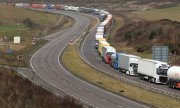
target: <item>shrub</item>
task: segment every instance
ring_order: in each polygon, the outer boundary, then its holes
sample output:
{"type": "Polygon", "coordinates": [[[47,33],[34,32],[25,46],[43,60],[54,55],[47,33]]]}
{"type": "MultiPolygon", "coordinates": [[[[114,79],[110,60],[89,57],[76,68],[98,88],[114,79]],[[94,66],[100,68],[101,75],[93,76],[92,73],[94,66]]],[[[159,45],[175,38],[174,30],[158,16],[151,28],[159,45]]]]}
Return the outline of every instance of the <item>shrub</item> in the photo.
{"type": "Polygon", "coordinates": [[[155,31],[151,31],[151,33],[150,33],[148,38],[150,39],[148,40],[153,40],[156,36],[156,32],[155,31]]]}
{"type": "Polygon", "coordinates": [[[146,46],[139,46],[136,48],[137,52],[144,52],[149,49],[148,48],[147,46],[146,46]]]}
{"type": "Polygon", "coordinates": [[[33,28],[34,23],[28,18],[23,21],[23,22],[27,27],[32,28],[33,28]]]}
{"type": "Polygon", "coordinates": [[[125,38],[126,40],[131,41],[133,36],[132,34],[133,33],[129,31],[125,33],[125,38]]]}

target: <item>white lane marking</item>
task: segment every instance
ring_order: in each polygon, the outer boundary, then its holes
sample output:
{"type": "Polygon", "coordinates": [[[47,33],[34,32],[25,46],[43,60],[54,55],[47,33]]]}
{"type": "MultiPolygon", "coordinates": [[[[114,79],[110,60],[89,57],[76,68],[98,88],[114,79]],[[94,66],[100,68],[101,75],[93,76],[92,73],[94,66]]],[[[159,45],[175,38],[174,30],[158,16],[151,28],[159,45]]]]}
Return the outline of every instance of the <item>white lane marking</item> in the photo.
{"type": "Polygon", "coordinates": [[[119,105],[118,106],[119,108],[123,108],[123,106],[119,105]]]}
{"type": "MultiPolygon", "coordinates": [[[[69,44],[67,44],[60,52],[58,57],[58,61],[59,65],[63,68],[66,73],[70,74],[73,78],[77,79],[83,83],[84,83],[99,90],[104,92],[113,96],[115,96],[124,100],[124,101],[133,103],[137,105],[143,106],[144,107],[149,108],[149,107],[144,105],[131,100],[129,100],[123,97],[121,97],[117,95],[110,92],[104,90],[96,86],[92,85],[88,83],[83,80],[76,77],[69,72],[61,65],[59,59],[60,61],[60,56],[64,50],[69,44]]],[[[87,36],[84,41],[86,40],[88,36],[87,36]]],[[[94,26],[93,30],[95,28],[94,26]]],[[[89,34],[90,34],[90,33],[89,32],[89,34]]]]}
{"type": "MultiPolygon", "coordinates": [[[[68,95],[73,97],[78,100],[83,101],[81,102],[86,103],[91,106],[96,106],[94,105],[93,105],[81,99],[80,99],[69,93],[68,93],[62,89],[61,89],[57,87],[53,84],[52,84],[46,80],[42,77],[40,77],[40,76],[36,71],[32,64],[32,60],[35,55],[39,53],[39,51],[46,47],[48,44],[47,44],[40,49],[34,54],[33,55],[30,60],[30,64],[34,72],[36,72],[36,74],[46,82],[53,86],[57,89],[61,90],[62,91],[66,94],[68,94],[68,95]]],[[[63,53],[61,52],[68,46],[71,40],[68,42],[68,44],[66,44],[64,48],[63,47],[62,51],[59,52],[63,53]]],[[[60,65],[59,58],[60,54],[58,57],[58,62],[60,65]]],[[[79,21],[78,22],[81,20],[77,18],[75,19],[79,21]]],[[[66,71],[64,68],[63,69],[66,71]]],[[[55,94],[57,94],[56,92],[55,94]]],[[[72,16],[71,15],[71,17],[72,17],[72,16]]],[[[74,18],[75,18],[75,17],[74,16],[74,18]]],[[[75,36],[75,38],[76,38],[76,37],[75,36]]],[[[62,66],[61,65],[61,67],[62,67],[62,66]]],[[[26,76],[26,78],[27,78],[27,77],[26,76]]],[[[32,82],[33,82],[33,81],[32,80],[32,82]]],[[[44,87],[43,86],[43,88],[44,88],[44,87]]],[[[46,88],[46,90],[47,90],[47,89],[46,88]]],[[[49,90],[48,89],[48,91],[49,91],[49,90]]],[[[52,92],[52,91],[51,90],[51,92],[52,92]]],[[[98,107],[97,106],[97,108],[98,108],[98,107]]]]}
{"type": "Polygon", "coordinates": [[[81,91],[83,90],[81,88],[77,88],[81,91]]]}
{"type": "Polygon", "coordinates": [[[89,93],[89,95],[94,96],[94,94],[93,93],[89,93]]]}

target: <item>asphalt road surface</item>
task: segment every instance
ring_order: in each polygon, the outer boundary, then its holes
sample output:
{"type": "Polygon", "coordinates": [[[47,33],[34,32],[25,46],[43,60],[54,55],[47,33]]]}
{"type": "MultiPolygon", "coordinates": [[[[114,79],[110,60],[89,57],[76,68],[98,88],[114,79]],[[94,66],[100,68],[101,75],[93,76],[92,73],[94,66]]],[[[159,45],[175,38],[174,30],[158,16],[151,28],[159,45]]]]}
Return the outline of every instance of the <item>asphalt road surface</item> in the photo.
{"type": "Polygon", "coordinates": [[[82,15],[76,14],[78,13],[59,11],[53,11],[51,12],[65,14],[75,18],[75,25],[64,32],[59,34],[59,36],[53,39],[52,38],[48,44],[47,44],[33,55],[30,62],[32,67],[36,74],[47,82],[47,83],[52,85],[59,89],[63,90],[77,98],[92,105],[92,106],[102,108],[144,108],[148,106],[133,101],[117,95],[111,93],[90,84],[82,80],[77,78],[71,74],[63,68],[59,61],[59,56],[67,45],[68,45],[70,41],[81,34],[90,24],[90,20],[86,17],[82,15]]]}
{"type": "Polygon", "coordinates": [[[176,89],[172,89],[167,86],[168,85],[164,85],[158,84],[150,83],[147,81],[141,80],[137,77],[133,76],[129,76],[124,73],[119,72],[119,71],[112,68],[109,64],[105,64],[101,59],[101,58],[98,53],[97,49],[95,49],[95,37],[96,29],[95,29],[88,35],[83,44],[80,52],[82,57],[85,61],[97,69],[100,70],[105,73],[109,75],[113,76],[117,78],[117,77],[129,80],[129,81],[142,84],[145,87],[149,86],[155,88],[155,89],[159,89],[163,91],[165,91],[176,94],[180,94],[180,91],[176,89]]]}

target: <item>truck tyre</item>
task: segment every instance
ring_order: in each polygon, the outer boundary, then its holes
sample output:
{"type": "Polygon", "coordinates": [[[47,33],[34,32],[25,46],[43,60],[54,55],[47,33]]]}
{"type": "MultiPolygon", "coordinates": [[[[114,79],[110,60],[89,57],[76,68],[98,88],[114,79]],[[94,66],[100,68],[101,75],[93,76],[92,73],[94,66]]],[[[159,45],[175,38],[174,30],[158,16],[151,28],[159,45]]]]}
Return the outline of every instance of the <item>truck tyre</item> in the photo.
{"type": "Polygon", "coordinates": [[[152,82],[150,77],[149,76],[148,81],[151,83],[152,82]]]}
{"type": "Polygon", "coordinates": [[[141,74],[140,76],[139,74],[139,78],[142,80],[141,74]]]}
{"type": "Polygon", "coordinates": [[[110,66],[113,67],[113,63],[111,63],[110,66]]]}
{"type": "Polygon", "coordinates": [[[143,80],[144,80],[143,76],[141,75],[140,74],[140,79],[143,80]]]}
{"type": "Polygon", "coordinates": [[[156,78],[153,78],[153,83],[157,82],[156,81],[156,78]]]}
{"type": "Polygon", "coordinates": [[[128,71],[125,72],[127,73],[125,74],[130,75],[130,72],[128,71]]]}
{"type": "Polygon", "coordinates": [[[168,82],[168,87],[171,88],[171,84],[169,83],[168,82]]]}
{"type": "Polygon", "coordinates": [[[173,83],[172,88],[174,89],[175,88],[173,83]]]}
{"type": "Polygon", "coordinates": [[[174,89],[176,88],[176,87],[174,83],[172,85],[173,90],[174,89]]]}

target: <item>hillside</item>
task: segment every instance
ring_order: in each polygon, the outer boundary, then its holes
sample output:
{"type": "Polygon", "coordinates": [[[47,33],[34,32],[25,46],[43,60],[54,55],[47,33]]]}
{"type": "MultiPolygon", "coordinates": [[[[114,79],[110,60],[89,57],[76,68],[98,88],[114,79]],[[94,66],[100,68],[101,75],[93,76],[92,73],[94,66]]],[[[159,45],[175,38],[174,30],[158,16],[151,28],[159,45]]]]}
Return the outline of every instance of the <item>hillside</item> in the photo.
{"type": "Polygon", "coordinates": [[[78,103],[73,99],[67,96],[65,97],[58,97],[55,95],[40,87],[33,84],[28,80],[25,80],[16,75],[13,71],[0,67],[0,107],[3,108],[82,108],[82,105],[78,103]]]}
{"type": "Polygon", "coordinates": [[[32,11],[27,10],[25,9],[13,7],[12,6],[0,5],[0,17],[1,15],[0,25],[7,25],[16,26],[18,23],[23,24],[23,20],[24,21],[29,18],[34,24],[44,26],[44,27],[50,24],[55,24],[59,17],[56,15],[45,14],[32,11]]]}
{"type": "Polygon", "coordinates": [[[0,66],[0,108],[60,108],[58,107],[65,108],[82,108],[82,105],[72,98],[68,96],[61,97],[57,97],[57,96],[25,79],[22,78],[16,73],[11,69],[3,68],[2,65],[17,66],[28,66],[29,60],[33,53],[43,46],[47,41],[40,38],[45,36],[58,30],[65,29],[73,24],[74,20],[68,17],[61,15],[57,15],[44,12],[33,11],[20,8],[13,7],[4,5],[0,5],[0,66]],[[21,44],[13,44],[13,36],[21,36],[21,44]],[[18,60],[17,58],[20,54],[24,59],[18,60]],[[35,38],[35,44],[32,44],[32,39],[35,38]]]}
{"type": "MultiPolygon", "coordinates": [[[[69,5],[79,6],[88,7],[92,7],[96,8],[103,9],[113,12],[122,11],[130,11],[141,10],[154,8],[158,8],[171,7],[176,5],[180,3],[180,1],[178,0],[29,0],[29,2],[34,3],[55,3],[69,5]]],[[[27,2],[27,0],[1,0],[1,2],[27,2]]]]}
{"type": "Polygon", "coordinates": [[[144,58],[152,58],[152,46],[157,45],[165,45],[169,46],[170,62],[172,64],[180,65],[180,61],[179,63],[180,57],[180,18],[180,6],[179,6],[174,7],[161,9],[151,9],[153,10],[135,12],[128,14],[124,16],[124,26],[118,29],[116,33],[112,35],[109,40],[110,40],[111,45],[115,47],[118,51],[124,51],[128,53],[138,55],[144,58]],[[175,61],[175,55],[174,57],[175,51],[177,56],[175,61]]]}
{"type": "Polygon", "coordinates": [[[132,15],[133,17],[137,16],[136,17],[144,18],[142,19],[149,20],[157,20],[164,19],[168,19],[176,21],[179,21],[180,23],[180,13],[179,15],[180,11],[180,5],[178,6],[169,8],[161,9],[154,9],[145,11],[133,12],[132,15]]]}
{"type": "Polygon", "coordinates": [[[168,45],[171,53],[174,53],[175,47],[175,38],[176,36],[177,46],[180,46],[180,22],[173,21],[165,19],[163,20],[158,21],[142,22],[138,22],[126,25],[118,31],[116,38],[116,42],[121,42],[126,43],[125,45],[133,47],[138,52],[151,52],[151,49],[153,45],[168,45]]]}
{"type": "Polygon", "coordinates": [[[37,38],[42,37],[43,37],[49,34],[66,28],[72,25],[74,21],[72,20],[74,19],[61,15],[57,15],[44,12],[39,12],[11,6],[4,5],[0,5],[0,17],[1,15],[0,22],[0,64],[6,65],[22,66],[26,66],[25,62],[28,63],[28,59],[29,54],[36,50],[33,49],[40,47],[43,44],[46,42],[44,40],[40,40],[37,38]],[[21,43],[19,44],[13,44],[13,40],[15,36],[20,36],[21,38],[21,43]],[[19,62],[18,63],[17,56],[19,55],[23,55],[25,59],[25,61],[19,62]],[[32,39],[36,39],[35,41],[36,45],[32,45],[32,39]],[[7,53],[10,51],[14,53],[12,54],[7,53]]]}

